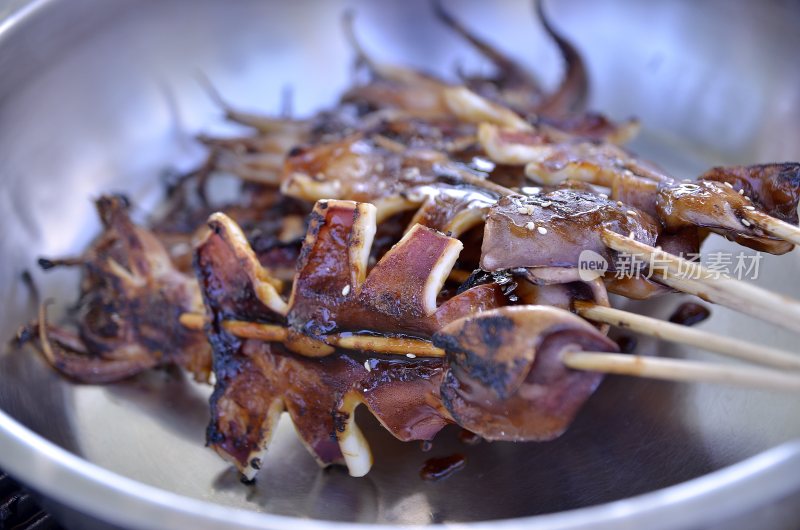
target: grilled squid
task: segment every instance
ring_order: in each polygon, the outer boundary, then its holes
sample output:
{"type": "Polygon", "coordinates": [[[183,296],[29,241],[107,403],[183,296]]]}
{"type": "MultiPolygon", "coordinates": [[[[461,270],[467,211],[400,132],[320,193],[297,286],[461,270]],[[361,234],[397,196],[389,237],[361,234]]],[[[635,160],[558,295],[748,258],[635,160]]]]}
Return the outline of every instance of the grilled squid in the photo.
{"type": "Polygon", "coordinates": [[[182,313],[202,311],[202,300],[195,279],[176,270],[165,248],[151,232],[133,223],[129,217],[127,200],[120,196],[103,196],[95,202],[104,230],[84,255],[77,259],[61,260],[41,259],[40,263],[47,268],[60,265],[77,265],[83,269],[77,333],[62,327],[48,325],[43,314],[38,323],[40,346],[48,361],[58,370],[71,378],[84,383],[111,383],[159,366],[177,365],[187,369],[198,381],[207,381],[211,371],[211,350],[202,332],[185,328],[178,323],[182,313]]]}

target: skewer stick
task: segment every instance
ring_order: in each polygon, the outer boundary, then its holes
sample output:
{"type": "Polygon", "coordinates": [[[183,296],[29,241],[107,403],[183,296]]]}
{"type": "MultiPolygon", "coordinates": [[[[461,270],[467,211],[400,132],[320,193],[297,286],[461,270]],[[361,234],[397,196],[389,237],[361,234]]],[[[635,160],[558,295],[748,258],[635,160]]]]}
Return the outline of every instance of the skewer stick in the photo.
{"type": "Polygon", "coordinates": [[[368,351],[385,354],[396,354],[417,357],[445,357],[445,351],[424,340],[409,338],[387,337],[368,335],[341,334],[328,337],[328,342],[332,345],[346,349],[368,351]]]}
{"type": "MultiPolygon", "coordinates": [[[[445,351],[432,345],[428,340],[400,337],[389,337],[374,335],[362,335],[350,333],[341,333],[325,337],[329,345],[344,349],[359,350],[391,355],[402,355],[410,357],[445,357],[445,351]]],[[[226,320],[221,324],[225,330],[238,338],[260,340],[268,342],[285,342],[288,338],[288,328],[281,325],[233,320],[226,320]]],[[[183,313],[178,320],[186,328],[196,330],[202,330],[206,321],[204,315],[195,313],[183,313]]]]}
{"type": "Polygon", "coordinates": [[[235,336],[242,338],[261,340],[268,342],[283,342],[287,340],[288,336],[288,328],[279,325],[240,321],[230,321],[223,321],[222,326],[225,330],[235,336]]]}
{"type": "Polygon", "coordinates": [[[194,313],[190,313],[182,313],[179,318],[179,323],[184,327],[188,329],[198,331],[203,330],[206,320],[204,314],[194,313]]]}
{"type": "Polygon", "coordinates": [[[677,290],[697,296],[704,300],[730,308],[758,319],[766,321],[796,332],[800,332],[800,302],[790,298],[729,277],[712,273],[701,265],[644,244],[606,229],[602,234],[604,242],[608,247],[619,252],[624,252],[659,267],[650,267],[655,280],[677,290]]]}
{"type": "Polygon", "coordinates": [[[563,355],[562,359],[566,366],[573,369],[617,374],[673,381],[687,381],[732,384],[747,387],[794,392],[800,392],[800,376],[787,374],[775,370],[753,367],[720,365],[715,363],[699,362],[676,359],[653,358],[623,354],[610,354],[602,352],[568,352],[563,355]]]}
{"type": "Polygon", "coordinates": [[[796,245],[800,245],[800,227],[788,223],[757,210],[753,210],[746,213],[747,220],[752,224],[771,235],[796,245]]]}
{"type": "MultiPolygon", "coordinates": [[[[569,368],[675,381],[695,381],[725,383],[760,388],[795,391],[800,391],[800,375],[790,375],[762,368],[730,366],[708,363],[670,359],[663,359],[598,352],[570,352],[564,354],[563,361],[569,368]]],[[[403,355],[411,357],[445,357],[445,351],[421,339],[373,336],[344,333],[327,337],[329,344],[346,349],[352,349],[392,355],[403,355]]],[[[234,321],[223,321],[223,327],[237,337],[275,342],[285,340],[288,330],[281,325],[234,321]]],[[[180,319],[182,324],[197,329],[202,329],[204,319],[203,315],[186,313],[180,319]]]]}
{"type": "Polygon", "coordinates": [[[692,346],[701,349],[763,365],[796,370],[800,369],[800,356],[782,350],[727,337],[704,331],[621,310],[579,301],[574,303],[578,314],[583,317],[593,321],[605,323],[664,340],[692,346]]]}

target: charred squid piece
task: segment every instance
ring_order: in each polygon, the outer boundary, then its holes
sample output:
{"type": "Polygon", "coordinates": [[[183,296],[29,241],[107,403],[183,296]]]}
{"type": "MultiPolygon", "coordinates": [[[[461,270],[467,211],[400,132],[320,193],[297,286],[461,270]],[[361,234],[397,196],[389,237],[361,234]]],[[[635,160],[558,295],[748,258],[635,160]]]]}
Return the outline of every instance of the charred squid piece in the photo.
{"type": "Polygon", "coordinates": [[[284,117],[275,117],[244,112],[229,105],[208,80],[203,78],[203,83],[214,101],[224,111],[226,119],[254,129],[257,135],[228,138],[222,138],[200,135],[197,140],[213,149],[216,154],[214,169],[235,175],[246,181],[277,187],[280,183],[279,178],[281,171],[283,159],[294,146],[307,142],[311,136],[313,124],[310,120],[301,120],[284,117]]]}
{"type": "Polygon", "coordinates": [[[545,194],[528,196],[506,196],[490,209],[486,222],[482,253],[481,268],[490,271],[518,268],[558,267],[577,268],[581,252],[588,250],[594,251],[613,266],[613,256],[602,241],[601,232],[606,229],[626,235],[648,245],[654,245],[660,231],[660,225],[648,215],[617,202],[586,192],[569,189],[559,189],[545,194]]]}
{"type": "Polygon", "coordinates": [[[534,6],[538,17],[549,35],[556,43],[566,63],[566,71],[560,86],[556,91],[548,96],[537,108],[538,114],[555,117],[566,116],[581,112],[584,108],[588,97],[589,83],[588,75],[583,60],[575,47],[554,28],[544,11],[542,0],[534,0],[534,6]]]}
{"type": "MultiPolygon", "coordinates": [[[[290,363],[291,356],[272,355],[272,350],[283,351],[279,345],[256,341],[241,340],[232,335],[226,321],[284,324],[287,305],[276,290],[274,281],[260,264],[240,228],[228,217],[221,213],[211,216],[208,234],[195,250],[195,269],[206,307],[205,330],[212,348],[215,388],[210,400],[211,418],[207,432],[207,443],[221,456],[235,464],[247,479],[252,479],[258,469],[280,415],[286,407],[287,386],[297,384],[326,394],[330,391],[328,379],[322,379],[324,367],[309,371],[290,363]],[[286,376],[289,370],[302,374],[291,380],[286,376]]],[[[332,463],[342,459],[337,444],[331,440],[333,422],[328,409],[326,413],[317,411],[317,420],[303,429],[301,435],[313,455],[322,463],[332,463]]],[[[293,402],[292,410],[303,410],[302,402],[293,402]]],[[[318,403],[310,399],[306,407],[314,407],[318,403]]],[[[184,315],[183,323],[187,325],[189,317],[184,315]]]]}
{"type": "Polygon", "coordinates": [[[467,87],[488,99],[505,103],[518,112],[525,114],[534,112],[541,103],[544,96],[539,81],[521,65],[469,30],[455,17],[445,9],[441,0],[435,0],[432,5],[437,18],[475,48],[480,53],[490,61],[495,68],[495,75],[490,77],[462,77],[467,87]]]}
{"type": "Polygon", "coordinates": [[[356,405],[364,403],[386,428],[401,440],[429,439],[450,420],[447,412],[437,404],[442,360],[387,359],[380,353],[418,352],[423,340],[451,321],[506,303],[497,285],[483,285],[468,289],[437,306],[437,296],[461,249],[459,241],[419,225],[413,228],[367,273],[369,250],[375,229],[375,210],[372,205],[333,200],[318,202],[313,213],[288,306],[277,294],[241,233],[222,213],[210,218],[211,233],[197,249],[196,267],[210,319],[206,327],[214,352],[214,367],[218,382],[211,400],[212,417],[208,443],[252,479],[281,411],[288,410],[307,446],[322,464],[339,463],[343,453],[351,473],[358,476],[370,469],[369,449],[351,418],[356,405]],[[336,347],[375,353],[367,366],[341,351],[333,356],[336,347]],[[331,447],[336,431],[343,451],[331,447]],[[384,339],[380,334],[402,334],[384,339]]]}
{"type": "Polygon", "coordinates": [[[618,145],[623,145],[634,139],[638,134],[641,128],[639,120],[631,118],[621,122],[613,122],[603,115],[591,111],[579,114],[561,117],[540,116],[535,124],[538,129],[560,142],[580,139],[598,142],[603,141],[618,145]]]}
{"type": "MultiPolygon", "coordinates": [[[[423,354],[432,349],[426,341],[438,329],[453,319],[504,304],[505,300],[498,285],[481,285],[440,301],[438,296],[463,246],[458,240],[417,224],[366,273],[375,226],[375,207],[350,201],[320,201],[315,207],[297,266],[297,271],[288,305],[278,294],[275,281],[260,264],[235,223],[219,212],[210,219],[212,232],[197,250],[196,268],[209,312],[224,319],[220,325],[241,335],[284,344],[295,353],[313,357],[330,355],[336,347],[391,353],[417,348],[423,354]],[[375,337],[375,333],[401,334],[396,337],[375,337]]],[[[195,325],[196,316],[186,316],[186,325],[195,325]]]]}
{"type": "Polygon", "coordinates": [[[618,352],[618,346],[585,321],[566,311],[548,307],[519,306],[501,308],[452,322],[434,336],[434,343],[448,352],[441,390],[442,402],[457,424],[489,440],[526,441],[543,441],[555,439],[566,430],[583,404],[597,388],[603,377],[600,373],[572,371],[561,362],[562,353],[578,351],[618,352]]]}
{"type": "Polygon", "coordinates": [[[752,200],[734,190],[731,184],[726,185],[710,180],[702,180],[690,183],[663,184],[659,189],[656,202],[656,207],[660,218],[669,232],[674,232],[691,226],[705,228],[752,249],[777,254],[783,254],[793,249],[792,243],[771,236],[748,220],[749,212],[755,210],[752,200]]]}
{"type": "Polygon", "coordinates": [[[556,42],[566,63],[566,71],[560,87],[553,94],[545,95],[542,91],[538,80],[523,67],[474,34],[444,8],[440,0],[436,0],[433,4],[437,18],[477,49],[483,55],[492,62],[496,69],[496,75],[488,78],[465,78],[466,86],[490,100],[502,102],[521,114],[540,114],[553,117],[562,117],[580,112],[585,105],[588,92],[588,77],[582,59],[572,44],[555,31],[549,20],[545,15],[540,2],[536,2],[536,12],[549,36],[556,42]]]}
{"type": "Polygon", "coordinates": [[[532,131],[511,131],[485,122],[478,127],[478,139],[487,155],[494,163],[525,166],[525,174],[537,183],[549,186],[559,185],[568,179],[592,183],[610,188],[621,175],[634,174],[645,179],[657,182],[670,179],[656,168],[636,159],[619,146],[604,140],[587,140],[547,127],[540,126],[532,131]]]}
{"type": "Polygon", "coordinates": [[[525,270],[521,278],[528,281],[519,281],[514,293],[518,296],[520,303],[524,305],[539,305],[573,311],[576,301],[589,302],[599,306],[609,307],[610,305],[606,289],[601,278],[589,281],[584,281],[576,274],[569,276],[577,279],[569,282],[569,278],[561,277],[557,282],[551,281],[543,281],[539,275],[529,274],[530,270],[525,270]]]}
{"type": "Polygon", "coordinates": [[[587,191],[572,189],[558,189],[545,194],[526,196],[506,196],[490,209],[486,222],[482,251],[481,266],[485,271],[524,268],[530,281],[539,285],[547,285],[587,280],[578,268],[586,251],[591,251],[590,258],[603,260],[607,265],[606,284],[591,283],[598,304],[607,305],[606,288],[615,293],[639,299],[666,293],[670,290],[653,282],[644,274],[635,274],[633,270],[617,270],[617,254],[605,245],[603,234],[606,229],[625,235],[650,246],[656,245],[661,231],[660,224],[646,213],[587,191]]]}
{"type": "Polygon", "coordinates": [[[386,429],[400,440],[430,440],[446,424],[452,422],[438,395],[443,370],[441,359],[387,358],[383,356],[356,354],[341,351],[334,355],[318,358],[304,357],[291,353],[279,344],[253,339],[239,339],[224,327],[211,325],[208,336],[214,346],[215,368],[218,380],[211,402],[212,419],[207,432],[208,444],[222,457],[236,466],[247,482],[254,479],[266,454],[281,413],[288,412],[301,440],[320,465],[346,464],[351,475],[364,476],[373,462],[369,446],[354,421],[354,410],[363,403],[386,429]]]}
{"type": "Polygon", "coordinates": [[[241,229],[230,217],[221,213],[211,215],[208,224],[209,230],[195,250],[194,268],[203,296],[206,308],[211,314],[227,319],[238,319],[259,322],[284,322],[288,307],[277,289],[281,284],[262,266],[241,229]]]}
{"type": "Polygon", "coordinates": [[[235,465],[247,481],[252,480],[260,468],[281,415],[285,410],[290,415],[300,438],[309,451],[322,466],[344,462],[336,437],[335,411],[338,397],[347,391],[353,383],[363,377],[366,371],[361,363],[345,356],[335,356],[319,359],[305,358],[291,354],[279,344],[250,339],[239,339],[221,326],[212,323],[207,332],[214,349],[214,363],[217,380],[210,402],[211,418],[207,432],[207,443],[224,459],[235,465]]]}
{"type": "Polygon", "coordinates": [[[219,138],[203,136],[197,137],[200,142],[212,149],[217,153],[214,170],[220,172],[234,175],[247,182],[275,187],[279,186],[283,160],[289,151],[295,146],[308,141],[309,136],[307,132],[301,133],[289,134],[277,133],[273,135],[250,136],[238,138],[219,138]]]}
{"type": "Polygon", "coordinates": [[[442,359],[423,359],[405,360],[372,358],[363,363],[368,372],[339,401],[335,415],[337,423],[337,438],[349,472],[351,476],[363,476],[368,472],[372,464],[371,452],[367,441],[354,421],[354,414],[357,407],[363,404],[393,436],[402,441],[431,440],[446,425],[453,422],[451,416],[441,402],[440,387],[444,370],[442,359]]]}
{"type": "Polygon", "coordinates": [[[342,102],[353,102],[376,109],[397,109],[418,117],[433,118],[449,115],[449,110],[443,98],[443,83],[433,77],[408,68],[381,63],[373,59],[365,50],[356,36],[354,27],[355,13],[347,10],[343,18],[344,31],[349,43],[356,53],[356,65],[365,65],[374,79],[367,84],[354,87],[347,91],[342,98],[342,102]]]}
{"type": "MultiPolygon", "coordinates": [[[[321,343],[330,342],[329,335],[363,331],[409,335],[426,339],[448,322],[465,315],[504,304],[502,296],[497,285],[483,285],[464,291],[437,306],[437,297],[463,246],[458,240],[426,227],[414,225],[398,243],[383,256],[367,275],[369,251],[375,231],[375,208],[371,205],[345,201],[320,201],[316,206],[298,267],[289,306],[288,323],[298,333],[321,343]]],[[[334,345],[341,346],[358,338],[339,335],[334,345]]],[[[300,344],[289,346],[305,355],[314,355],[315,351],[305,351],[300,344]]],[[[319,346],[319,355],[329,350],[319,346]]]]}
{"type": "Polygon", "coordinates": [[[477,189],[467,186],[460,187],[440,185],[436,187],[425,187],[406,194],[407,198],[422,194],[425,198],[410,221],[409,228],[417,224],[440,231],[453,237],[459,237],[473,228],[482,225],[486,214],[491,206],[499,198],[483,189],[477,189]]]}
{"type": "Polygon", "coordinates": [[[192,262],[195,244],[204,238],[208,230],[206,222],[210,215],[219,211],[229,216],[241,227],[262,263],[268,264],[270,272],[281,280],[290,281],[294,273],[294,266],[301,242],[305,234],[305,218],[311,207],[305,203],[282,196],[276,188],[249,183],[243,183],[238,193],[238,202],[229,204],[198,204],[187,197],[174,197],[169,200],[168,207],[158,212],[150,223],[151,231],[166,248],[175,267],[183,273],[193,274],[192,262]]]}
{"type": "Polygon", "coordinates": [[[125,358],[111,359],[94,356],[89,352],[78,334],[69,330],[48,324],[46,312],[46,304],[40,306],[38,320],[25,329],[32,334],[29,338],[38,341],[38,346],[46,360],[59,372],[79,382],[89,384],[105,384],[121,381],[157,366],[159,360],[144,352],[133,348],[125,358]]]}
{"type": "Polygon", "coordinates": [[[798,202],[800,202],[800,163],[792,162],[745,166],[717,167],[711,169],[699,177],[698,179],[731,184],[734,190],[750,198],[755,206],[769,215],[793,225],[798,225],[798,202]]]}
{"type": "Polygon", "coordinates": [[[245,112],[230,105],[213,84],[209,78],[201,74],[198,80],[216,105],[223,110],[226,119],[254,129],[260,133],[267,135],[271,134],[286,135],[298,131],[307,131],[309,125],[306,120],[293,119],[287,115],[277,117],[245,112]]]}
{"type": "Polygon", "coordinates": [[[453,117],[428,120],[406,115],[402,113],[377,111],[364,117],[360,127],[356,129],[372,139],[372,141],[389,151],[402,154],[409,150],[427,149],[433,151],[446,153],[451,156],[459,156],[467,159],[480,153],[476,145],[476,126],[471,123],[466,123],[453,117]]]}
{"type": "MultiPolygon", "coordinates": [[[[515,292],[521,304],[552,307],[574,312],[578,302],[589,303],[601,307],[611,307],[608,295],[608,291],[603,276],[599,276],[593,279],[583,278],[577,269],[557,268],[536,268],[532,269],[521,269],[523,281],[518,282],[515,292]]],[[[610,328],[608,325],[602,324],[597,326],[601,333],[607,334],[610,328]]]]}
{"type": "Polygon", "coordinates": [[[539,127],[531,132],[505,130],[499,127],[486,123],[478,126],[478,141],[492,162],[514,166],[525,166],[525,176],[543,186],[558,186],[569,180],[594,184],[611,189],[625,176],[658,183],[670,179],[658,169],[635,159],[621,147],[605,141],[587,141],[547,127],[539,127]]]}
{"type": "Polygon", "coordinates": [[[400,193],[410,188],[434,182],[438,177],[432,165],[449,161],[444,154],[426,149],[404,151],[400,153],[388,150],[361,134],[356,134],[336,142],[297,149],[285,161],[281,189],[284,194],[308,201],[331,199],[343,199],[373,202],[388,217],[400,211],[413,208],[414,204],[400,197],[400,193]]]}
{"type": "Polygon", "coordinates": [[[353,15],[350,11],[345,17],[345,31],[353,47],[356,51],[359,63],[366,64],[375,78],[372,82],[349,90],[343,97],[342,102],[356,103],[375,109],[395,109],[403,112],[410,116],[435,120],[455,117],[462,121],[476,125],[483,122],[494,123],[508,128],[524,130],[530,129],[530,125],[514,111],[504,105],[491,101],[463,86],[452,86],[434,77],[409,68],[380,63],[372,59],[364,50],[356,38],[353,28],[353,15]]]}
{"type": "Polygon", "coordinates": [[[105,230],[84,256],[78,328],[77,334],[46,324],[43,314],[39,323],[39,344],[50,364],[66,375],[83,383],[110,383],[158,366],[177,365],[191,372],[198,381],[208,381],[211,368],[210,348],[201,332],[183,328],[178,321],[184,312],[202,311],[200,292],[194,279],[176,270],[165,248],[152,233],[134,224],[129,218],[127,200],[118,196],[104,196],[97,200],[96,206],[105,230]]]}
{"type": "MultiPolygon", "coordinates": [[[[448,159],[446,155],[424,148],[411,148],[400,151],[387,149],[385,142],[358,134],[338,142],[300,149],[287,159],[282,190],[287,195],[305,200],[341,199],[369,202],[376,207],[376,219],[379,224],[402,212],[418,210],[408,228],[417,223],[452,235],[456,237],[481,223],[488,208],[499,197],[498,193],[486,188],[473,185],[479,179],[448,159]],[[457,184],[444,184],[442,180],[452,181],[457,184]]],[[[492,184],[479,181],[481,185],[488,186],[492,184]]]]}

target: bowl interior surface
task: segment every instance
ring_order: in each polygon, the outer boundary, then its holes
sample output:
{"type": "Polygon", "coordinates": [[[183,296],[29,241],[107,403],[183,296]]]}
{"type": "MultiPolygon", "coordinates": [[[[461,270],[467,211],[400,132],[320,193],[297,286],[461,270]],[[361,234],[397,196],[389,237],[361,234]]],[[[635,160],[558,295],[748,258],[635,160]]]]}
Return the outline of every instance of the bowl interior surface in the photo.
{"type": "MultiPolygon", "coordinates": [[[[291,87],[295,112],[302,116],[333,102],[352,79],[352,54],[341,32],[340,17],[347,5],[357,8],[357,30],[374,56],[452,76],[458,63],[466,71],[486,70],[487,64],[433,19],[428,1],[385,2],[164,0],[157,2],[51,2],[0,39],[0,122],[0,204],[6,216],[0,228],[0,338],[6,339],[35,312],[29,291],[18,278],[29,270],[42,293],[64,308],[76,298],[78,276],[72,271],[40,272],[35,265],[36,257],[77,254],[99,230],[90,200],[105,191],[122,191],[132,198],[143,216],[161,198],[163,171],[190,169],[204,154],[192,137],[199,132],[234,133],[197,79],[202,72],[237,107],[267,113],[279,112],[282,92],[291,87]]],[[[96,464],[142,482],[191,497],[252,510],[316,519],[411,524],[499,519],[550,513],[626,498],[698,477],[800,436],[798,396],[700,384],[692,385],[608,377],[565,435],[549,443],[463,445],[456,429],[445,429],[426,453],[416,443],[398,443],[366,414],[358,416],[375,451],[376,466],[366,478],[353,479],[342,469],[320,470],[297,439],[290,421],[283,419],[255,487],[240,485],[237,474],[204,445],[208,389],[175,372],[155,372],[108,387],[78,386],[62,380],[29,350],[0,353],[0,408],[44,437],[96,464]],[[422,482],[418,473],[426,458],[465,453],[467,468],[442,482],[422,482]]],[[[684,179],[717,164],[800,159],[800,74],[794,53],[800,46],[798,5],[780,2],[655,2],[566,0],[546,4],[556,26],[575,42],[589,65],[593,108],[617,118],[639,116],[645,127],[631,149],[684,179]]],[[[562,68],[557,54],[525,0],[490,3],[471,0],[448,2],[462,20],[540,74],[547,87],[556,85],[562,68]]],[[[703,329],[795,351],[797,341],[788,333],[715,306],[703,329]]],[[[756,285],[800,298],[798,253],[760,259],[756,285]]],[[[639,352],[728,362],[699,353],[639,339],[639,352]]],[[[630,306],[645,313],[665,318],[684,298],[674,296],[630,306]]],[[[704,259],[717,251],[737,255],[744,251],[715,236],[705,244],[704,259]]]]}

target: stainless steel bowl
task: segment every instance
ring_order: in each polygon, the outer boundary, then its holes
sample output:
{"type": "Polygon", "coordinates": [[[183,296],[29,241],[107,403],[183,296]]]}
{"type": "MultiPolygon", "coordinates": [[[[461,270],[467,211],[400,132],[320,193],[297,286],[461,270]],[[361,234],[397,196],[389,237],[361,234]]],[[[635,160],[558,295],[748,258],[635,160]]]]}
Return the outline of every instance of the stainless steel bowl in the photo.
{"type": "MultiPolygon", "coordinates": [[[[207,390],[175,374],[155,373],[110,387],[75,386],[62,380],[29,351],[10,351],[0,355],[0,466],[65,507],[84,513],[85,519],[70,519],[77,529],[93,519],[132,528],[338,528],[341,521],[375,525],[443,523],[488,528],[794,528],[800,514],[800,400],[796,396],[723,387],[609,378],[564,437],[551,443],[459,445],[454,431],[445,431],[427,454],[415,444],[401,444],[364,418],[378,461],[368,478],[354,480],[338,469],[320,471],[298,442],[289,423],[283,423],[256,486],[248,487],[203,444],[207,390]],[[467,453],[468,468],[443,482],[425,483],[416,476],[423,459],[457,450],[467,453]]],[[[166,168],[188,168],[202,156],[191,135],[201,130],[230,131],[197,81],[198,71],[208,75],[229,100],[248,109],[276,112],[284,85],[294,88],[296,112],[305,113],[331,102],[348,83],[350,56],[338,20],[346,4],[357,7],[359,32],[376,55],[445,73],[459,60],[466,69],[486,66],[432,19],[426,0],[398,2],[144,0],[7,1],[0,6],[0,193],[4,221],[0,226],[0,337],[6,338],[33,313],[29,295],[18,277],[30,269],[43,292],[65,303],[75,298],[77,278],[68,272],[44,274],[34,269],[36,256],[74,253],[89,241],[98,228],[88,199],[106,190],[124,190],[145,210],[159,198],[159,174],[166,168]]],[[[692,176],[711,164],[800,159],[800,71],[797,67],[799,7],[795,2],[560,1],[547,4],[556,24],[579,45],[591,70],[593,106],[618,118],[639,116],[646,130],[633,148],[681,176],[692,176]]],[[[560,70],[557,53],[532,17],[529,2],[450,1],[461,17],[555,84],[560,70]]],[[[796,337],[716,307],[705,329],[796,350],[796,337]]],[[[760,265],[759,286],[800,297],[798,253],[766,258],[760,265]]],[[[664,317],[680,300],[672,297],[638,307],[664,317]]],[[[663,346],[662,353],[701,358],[701,354],[663,346]]],[[[733,249],[717,238],[705,250],[733,249]]],[[[654,343],[641,341],[642,351],[656,350],[654,343]]]]}

